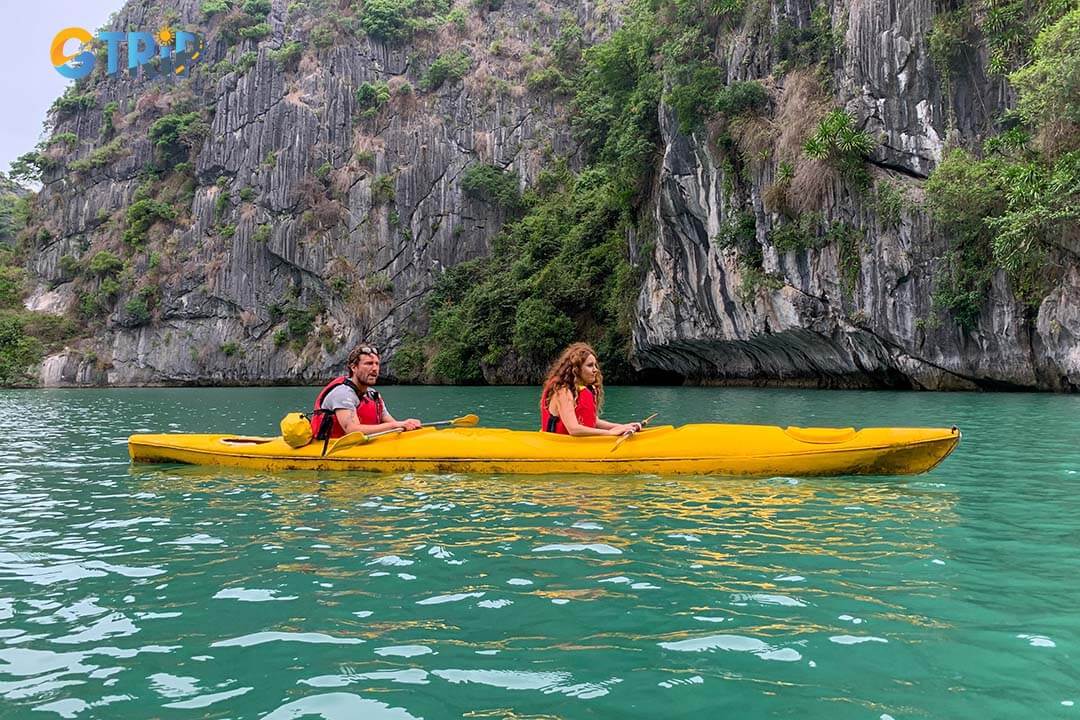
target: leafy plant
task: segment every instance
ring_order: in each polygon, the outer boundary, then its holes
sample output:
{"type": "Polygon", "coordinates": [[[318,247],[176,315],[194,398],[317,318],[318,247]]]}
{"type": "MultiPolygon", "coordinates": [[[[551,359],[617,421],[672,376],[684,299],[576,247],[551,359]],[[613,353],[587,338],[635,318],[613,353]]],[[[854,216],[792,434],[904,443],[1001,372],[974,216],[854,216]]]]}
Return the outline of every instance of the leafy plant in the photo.
{"type": "Polygon", "coordinates": [[[420,88],[427,91],[435,91],[446,82],[455,82],[463,78],[468,72],[472,63],[472,58],[467,52],[459,50],[445,53],[437,57],[428,68],[421,79],[420,88]]]}
{"type": "Polygon", "coordinates": [[[370,169],[373,169],[375,165],[375,153],[370,150],[363,150],[355,152],[355,159],[360,165],[370,169]]]}
{"type": "Polygon", "coordinates": [[[122,237],[123,241],[131,245],[141,245],[146,239],[146,234],[150,227],[160,221],[168,222],[176,218],[176,210],[166,202],[144,198],[134,202],[129,206],[126,216],[126,227],[122,237]]]}
{"type": "Polygon", "coordinates": [[[243,53],[238,59],[236,65],[237,71],[242,74],[247,72],[250,68],[254,67],[257,62],[258,54],[256,51],[250,50],[243,53]]]}
{"type": "Polygon", "coordinates": [[[185,113],[171,113],[155,121],[150,127],[149,136],[158,152],[159,167],[166,167],[187,159],[191,149],[203,139],[209,131],[209,127],[198,111],[185,113]]]}
{"type": "Polygon", "coordinates": [[[809,25],[800,27],[787,18],[780,18],[776,32],[772,34],[773,49],[777,64],[774,73],[779,76],[799,67],[821,66],[827,62],[838,42],[833,30],[830,6],[826,4],[817,6],[811,13],[809,25]]]}
{"type": "Polygon", "coordinates": [[[845,222],[835,222],[830,225],[825,234],[826,243],[835,243],[837,247],[838,263],[842,290],[847,295],[853,295],[857,286],[861,268],[860,246],[862,237],[860,231],[845,222]]]}
{"type": "Polygon", "coordinates": [[[41,360],[43,349],[42,342],[27,333],[25,320],[17,315],[1,315],[0,320],[0,385],[9,386],[30,381],[30,368],[41,360]]]}
{"type": "Polygon", "coordinates": [[[779,252],[803,251],[803,250],[820,248],[824,244],[819,234],[819,229],[822,221],[821,212],[806,212],[788,220],[773,228],[769,235],[769,239],[779,252]]]}
{"type": "Polygon", "coordinates": [[[358,87],[355,95],[357,106],[363,116],[367,117],[375,114],[379,109],[390,100],[390,90],[387,83],[379,81],[374,83],[364,82],[358,87]]]}
{"type": "Polygon", "coordinates": [[[875,202],[875,208],[879,219],[884,227],[896,228],[900,226],[902,212],[905,204],[905,197],[902,189],[892,182],[880,181],[875,186],[876,195],[875,202]]]}
{"type": "Polygon", "coordinates": [[[983,297],[993,271],[991,233],[984,219],[1002,214],[1005,191],[994,163],[979,162],[967,151],[956,149],[945,156],[927,182],[927,200],[931,213],[950,245],[950,252],[945,265],[944,281],[935,293],[935,305],[950,312],[963,327],[973,327],[980,313],[983,297]]]}
{"type": "Polygon", "coordinates": [[[391,175],[377,175],[372,182],[371,189],[372,199],[374,203],[384,203],[393,202],[395,195],[395,178],[391,175]]]}
{"type": "Polygon", "coordinates": [[[557,91],[563,91],[566,87],[568,82],[566,77],[558,68],[549,66],[538,70],[528,75],[526,79],[526,85],[531,90],[538,91],[542,90],[557,91]]]}
{"type": "Polygon", "coordinates": [[[209,18],[215,15],[228,12],[231,8],[231,3],[227,0],[204,0],[200,7],[201,11],[205,17],[209,18]]]}
{"type": "Polygon", "coordinates": [[[509,172],[497,166],[483,163],[478,163],[469,166],[462,174],[461,185],[467,194],[477,198],[511,210],[519,207],[521,203],[521,197],[519,189],[519,179],[516,173],[509,172]]]}
{"type": "Polygon", "coordinates": [[[387,42],[396,43],[403,41],[412,34],[413,26],[411,19],[413,4],[410,0],[365,0],[360,20],[361,27],[368,35],[387,42]]]}
{"type": "Polygon", "coordinates": [[[114,275],[120,271],[123,267],[123,261],[117,256],[109,250],[100,250],[91,259],[89,265],[89,270],[96,275],[104,277],[114,275]]]}
{"type": "Polygon", "coordinates": [[[60,144],[63,144],[70,148],[77,146],[78,142],[78,136],[72,132],[62,132],[54,134],[48,141],[47,144],[50,147],[60,144]]]}
{"type": "Polygon", "coordinates": [[[302,53],[303,45],[297,41],[290,41],[281,46],[280,48],[272,50],[268,53],[269,59],[277,66],[282,69],[291,68],[295,65],[302,53]]]}
{"type": "Polygon", "coordinates": [[[120,138],[118,137],[92,151],[84,158],[73,161],[68,165],[69,169],[74,172],[85,172],[95,169],[99,169],[110,165],[129,152],[120,138]]]}
{"type": "Polygon", "coordinates": [[[867,133],[856,128],[854,124],[854,118],[844,110],[836,109],[827,114],[819,123],[815,131],[804,143],[803,150],[808,157],[825,161],[842,172],[846,177],[864,185],[868,180],[865,168],[866,159],[877,146],[876,141],[867,133]]]}
{"type": "Polygon", "coordinates": [[[417,382],[421,380],[424,372],[426,361],[423,345],[419,339],[410,335],[402,343],[394,353],[390,363],[394,377],[400,382],[417,382]]]}
{"type": "Polygon", "coordinates": [[[701,125],[713,113],[717,95],[725,83],[725,72],[720,68],[711,64],[699,64],[685,72],[684,81],[674,85],[667,93],[665,100],[675,111],[678,119],[680,132],[688,134],[701,125]]]}
{"type": "Polygon", "coordinates": [[[365,286],[368,291],[374,293],[388,295],[392,294],[394,289],[394,284],[388,273],[384,272],[373,273],[365,279],[365,286]]]}
{"type": "Polygon", "coordinates": [[[1025,121],[1039,130],[1044,149],[1053,151],[1080,148],[1080,7],[1065,15],[1056,23],[1043,30],[1036,38],[1032,54],[1035,61],[1008,77],[1019,93],[1018,110],[1025,121]]]}
{"type": "Polygon", "coordinates": [[[291,306],[285,311],[286,325],[286,338],[295,348],[303,347],[314,328],[314,321],[320,312],[319,308],[303,308],[296,306],[291,306]]]}
{"type": "Polygon", "coordinates": [[[215,202],[214,209],[214,216],[219,219],[225,215],[231,208],[231,199],[228,191],[223,189],[218,192],[215,202]]]}
{"type": "Polygon", "coordinates": [[[272,30],[271,26],[268,23],[262,22],[250,26],[239,28],[237,33],[242,39],[256,40],[260,40],[268,36],[272,30]]]}
{"type": "Polygon", "coordinates": [[[41,182],[43,173],[55,167],[55,163],[51,161],[48,157],[37,151],[31,151],[21,155],[10,163],[9,174],[12,179],[23,182],[32,183],[41,182]]]}
{"type": "Polygon", "coordinates": [[[759,81],[739,81],[726,86],[716,94],[714,105],[717,112],[729,118],[746,114],[758,113],[764,110],[768,102],[768,94],[765,88],[759,81]]]}
{"type": "Polygon", "coordinates": [[[310,35],[310,39],[313,45],[319,48],[326,48],[332,46],[334,42],[336,34],[334,27],[328,23],[321,23],[313,28],[310,35]]]}
{"type": "Polygon", "coordinates": [[[141,296],[136,296],[129,299],[125,305],[124,310],[127,317],[127,324],[132,327],[142,325],[147,323],[151,320],[151,315],[146,297],[141,296]]]}
{"type": "Polygon", "coordinates": [[[522,356],[540,364],[548,363],[564,347],[572,341],[576,329],[572,320],[565,314],[545,299],[531,296],[519,305],[515,314],[512,335],[513,348],[522,356]]]}
{"type": "Polygon", "coordinates": [[[271,0],[244,0],[242,7],[243,12],[248,15],[255,17],[265,17],[272,9],[272,4],[271,0]]]}
{"type": "Polygon", "coordinates": [[[101,136],[104,140],[110,138],[115,132],[115,115],[119,107],[118,101],[111,101],[104,106],[102,113],[102,119],[101,136]]]}
{"type": "Polygon", "coordinates": [[[93,93],[78,93],[75,86],[70,86],[63,95],[56,99],[51,107],[51,111],[55,113],[59,116],[69,116],[93,107],[96,102],[96,98],[93,93]]]}
{"type": "Polygon", "coordinates": [[[0,308],[10,308],[18,306],[25,292],[25,272],[22,268],[0,265],[0,308]]]}

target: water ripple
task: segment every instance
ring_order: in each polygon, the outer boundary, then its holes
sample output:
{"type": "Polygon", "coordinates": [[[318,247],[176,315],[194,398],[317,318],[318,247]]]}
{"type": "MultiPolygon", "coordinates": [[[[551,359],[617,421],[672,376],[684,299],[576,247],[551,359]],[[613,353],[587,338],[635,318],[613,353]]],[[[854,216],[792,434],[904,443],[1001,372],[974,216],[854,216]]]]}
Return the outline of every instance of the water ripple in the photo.
{"type": "MultiPolygon", "coordinates": [[[[795,705],[806,718],[1066,717],[1077,698],[1072,658],[1080,642],[1075,603],[1080,566],[1074,543],[1080,535],[1080,398],[1034,395],[953,395],[615,387],[608,398],[612,417],[655,406],[671,422],[706,418],[790,424],[961,424],[966,434],[961,450],[930,475],[915,478],[741,479],[644,475],[614,478],[483,476],[406,473],[374,475],[129,466],[123,439],[134,428],[267,434],[282,409],[310,405],[308,389],[0,392],[0,418],[16,431],[0,450],[0,693],[4,717],[153,717],[165,706],[179,715],[254,718],[570,717],[585,712],[597,716],[711,716],[724,706],[754,717],[786,717],[795,705]],[[42,418],[33,431],[11,418],[42,418]]],[[[411,413],[408,397],[422,398],[422,416],[483,404],[486,421],[526,422],[508,408],[536,400],[512,388],[394,388],[394,407],[411,413]]]]}

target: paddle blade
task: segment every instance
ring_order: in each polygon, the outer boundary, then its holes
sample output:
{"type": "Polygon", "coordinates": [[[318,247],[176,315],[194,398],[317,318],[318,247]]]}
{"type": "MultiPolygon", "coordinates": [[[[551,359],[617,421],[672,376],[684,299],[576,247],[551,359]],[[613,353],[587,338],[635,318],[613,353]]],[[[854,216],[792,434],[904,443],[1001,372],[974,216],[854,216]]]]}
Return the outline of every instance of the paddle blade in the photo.
{"type": "Polygon", "coordinates": [[[361,432],[354,432],[343,436],[330,443],[327,449],[327,454],[331,454],[353,447],[367,443],[370,437],[361,432]]]}
{"type": "Polygon", "coordinates": [[[474,414],[467,414],[467,415],[451,420],[450,424],[455,427],[470,427],[478,425],[479,420],[478,416],[474,414]]]}

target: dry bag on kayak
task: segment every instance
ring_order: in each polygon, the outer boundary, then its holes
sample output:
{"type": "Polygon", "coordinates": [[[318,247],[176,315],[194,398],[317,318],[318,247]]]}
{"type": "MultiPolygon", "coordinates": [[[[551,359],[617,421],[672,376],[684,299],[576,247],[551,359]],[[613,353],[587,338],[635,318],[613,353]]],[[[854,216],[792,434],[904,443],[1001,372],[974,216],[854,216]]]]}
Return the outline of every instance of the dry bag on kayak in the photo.
{"type": "Polygon", "coordinates": [[[298,412],[293,412],[288,414],[281,420],[280,425],[282,436],[285,441],[290,447],[297,448],[303,447],[311,442],[312,438],[312,433],[310,421],[305,414],[298,412]]]}

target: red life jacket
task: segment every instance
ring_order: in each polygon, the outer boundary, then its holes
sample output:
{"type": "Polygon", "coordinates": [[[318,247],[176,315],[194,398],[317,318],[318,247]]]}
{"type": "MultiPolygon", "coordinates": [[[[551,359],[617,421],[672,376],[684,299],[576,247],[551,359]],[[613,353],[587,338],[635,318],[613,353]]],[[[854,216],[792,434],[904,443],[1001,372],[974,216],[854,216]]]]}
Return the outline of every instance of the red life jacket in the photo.
{"type": "MultiPolygon", "coordinates": [[[[580,389],[575,398],[575,414],[580,424],[586,427],[596,428],[597,412],[595,395],[593,390],[589,385],[580,389]]],[[[570,435],[560,417],[550,414],[549,407],[549,399],[545,394],[541,402],[541,415],[542,431],[570,435]]]]}
{"type": "Polygon", "coordinates": [[[378,392],[370,388],[364,394],[347,376],[340,376],[330,381],[319,393],[315,401],[313,414],[311,418],[312,431],[314,439],[324,440],[344,436],[344,431],[337,419],[334,411],[323,409],[322,404],[327,394],[338,386],[345,385],[352,389],[359,399],[356,412],[359,422],[366,425],[373,425],[381,423],[385,408],[378,392]]]}

